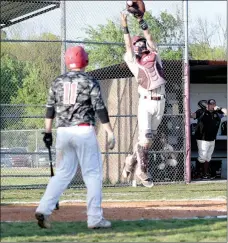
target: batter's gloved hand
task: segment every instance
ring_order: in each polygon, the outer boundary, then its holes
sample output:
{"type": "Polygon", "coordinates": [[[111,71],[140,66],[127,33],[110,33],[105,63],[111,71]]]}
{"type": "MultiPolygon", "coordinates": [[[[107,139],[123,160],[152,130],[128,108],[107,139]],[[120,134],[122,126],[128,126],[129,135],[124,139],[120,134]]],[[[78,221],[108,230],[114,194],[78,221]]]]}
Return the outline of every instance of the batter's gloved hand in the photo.
{"type": "Polygon", "coordinates": [[[53,142],[52,133],[48,133],[44,132],[41,134],[44,134],[43,140],[47,148],[50,148],[51,147],[53,142]]]}
{"type": "Polygon", "coordinates": [[[113,133],[109,133],[108,136],[108,148],[112,150],[115,146],[115,138],[113,133]]]}

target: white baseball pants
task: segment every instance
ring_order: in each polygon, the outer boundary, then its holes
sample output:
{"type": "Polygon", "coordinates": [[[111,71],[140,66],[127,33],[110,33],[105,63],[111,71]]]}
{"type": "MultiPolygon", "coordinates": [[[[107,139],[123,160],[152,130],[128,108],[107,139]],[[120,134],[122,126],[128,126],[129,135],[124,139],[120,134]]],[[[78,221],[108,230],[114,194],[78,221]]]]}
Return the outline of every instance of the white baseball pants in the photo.
{"type": "MultiPolygon", "coordinates": [[[[59,198],[74,177],[77,170],[78,164],[80,164],[83,178],[87,188],[87,220],[88,226],[94,225],[102,220],[103,216],[103,211],[101,207],[102,197],[102,164],[101,153],[93,126],[75,126],[73,127],[62,127],[57,129],[56,148],[56,169],[55,176],[51,178],[44,194],[36,211],[48,215],[52,213],[59,198]]],[[[74,218],[78,218],[76,214],[74,218]]]]}
{"type": "Polygon", "coordinates": [[[211,159],[214,149],[215,145],[215,141],[211,141],[197,140],[198,152],[198,160],[200,163],[204,163],[205,161],[209,162],[211,159]]]}
{"type": "Polygon", "coordinates": [[[141,145],[145,144],[149,142],[148,139],[147,135],[148,133],[152,133],[152,135],[156,135],[157,129],[161,122],[164,113],[165,103],[165,97],[160,100],[143,99],[145,98],[140,96],[139,100],[138,109],[138,116],[139,136],[139,142],[141,145]]]}

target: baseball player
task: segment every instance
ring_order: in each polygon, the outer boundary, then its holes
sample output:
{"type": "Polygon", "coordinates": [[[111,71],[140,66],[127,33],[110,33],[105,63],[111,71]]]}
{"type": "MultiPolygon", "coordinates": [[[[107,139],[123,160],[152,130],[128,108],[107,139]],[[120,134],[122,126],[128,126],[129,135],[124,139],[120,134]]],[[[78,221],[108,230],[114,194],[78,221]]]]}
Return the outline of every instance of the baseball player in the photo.
{"type": "Polygon", "coordinates": [[[65,54],[65,61],[66,65],[70,71],[57,77],[51,84],[47,105],[45,124],[45,134],[43,140],[45,144],[49,149],[52,145],[52,125],[54,117],[56,117],[57,136],[56,141],[56,172],[55,176],[51,178],[44,194],[36,211],[35,216],[38,221],[38,225],[42,228],[50,228],[50,224],[48,219],[61,195],[73,178],[77,170],[78,164],[80,164],[83,178],[87,188],[87,222],[88,228],[106,228],[111,227],[111,223],[103,218],[103,212],[101,207],[102,197],[102,163],[101,154],[94,129],[95,123],[95,113],[96,113],[108,135],[108,145],[111,150],[115,145],[115,140],[113,131],[109,121],[109,116],[101,95],[100,86],[97,80],[85,73],[85,69],[88,64],[88,55],[81,46],[75,46],[68,49],[65,54]]]}
{"type": "Polygon", "coordinates": [[[195,129],[195,135],[197,143],[198,149],[198,160],[199,164],[204,165],[202,166],[203,172],[203,179],[209,179],[209,163],[211,159],[214,149],[215,145],[215,141],[221,121],[221,118],[227,115],[227,109],[225,108],[218,107],[215,100],[213,99],[209,99],[208,101],[204,100],[199,101],[198,104],[201,109],[197,110],[195,113],[191,113],[191,118],[197,119],[197,125],[195,129]]]}
{"type": "MultiPolygon", "coordinates": [[[[127,16],[125,13],[121,13],[121,21],[124,32],[124,39],[126,48],[126,52],[124,56],[124,59],[137,81],[138,85],[139,100],[138,109],[138,118],[139,134],[138,141],[134,148],[133,154],[128,156],[126,159],[123,171],[123,177],[126,178],[135,171],[136,175],[141,181],[144,186],[149,187],[153,186],[152,178],[148,171],[148,151],[151,146],[157,132],[157,129],[162,119],[164,113],[165,103],[165,84],[166,82],[163,76],[162,65],[160,58],[158,54],[156,45],[151,34],[149,32],[148,26],[142,15],[139,13],[134,14],[138,21],[140,27],[143,31],[143,36],[135,36],[131,38],[128,28],[127,20],[127,16]]],[[[138,2],[134,2],[136,5],[138,2]]]]}

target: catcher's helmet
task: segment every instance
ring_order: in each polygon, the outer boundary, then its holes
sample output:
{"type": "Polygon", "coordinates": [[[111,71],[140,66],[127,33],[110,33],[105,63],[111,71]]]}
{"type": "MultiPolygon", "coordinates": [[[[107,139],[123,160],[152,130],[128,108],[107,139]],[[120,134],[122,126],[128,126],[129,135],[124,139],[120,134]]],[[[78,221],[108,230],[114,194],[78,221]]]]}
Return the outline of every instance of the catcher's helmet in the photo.
{"type": "Polygon", "coordinates": [[[146,43],[146,39],[144,37],[140,36],[133,36],[132,39],[132,45],[134,45],[139,41],[145,41],[146,43]]]}
{"type": "Polygon", "coordinates": [[[82,46],[75,46],[67,49],[65,53],[65,63],[68,69],[83,68],[87,66],[89,61],[88,59],[88,55],[82,46]]]}
{"type": "Polygon", "coordinates": [[[146,39],[144,37],[140,36],[134,36],[132,39],[133,50],[137,58],[141,58],[143,54],[143,53],[147,53],[148,52],[146,39]],[[140,44],[138,47],[137,43],[139,42],[143,42],[145,44],[140,44]]]}

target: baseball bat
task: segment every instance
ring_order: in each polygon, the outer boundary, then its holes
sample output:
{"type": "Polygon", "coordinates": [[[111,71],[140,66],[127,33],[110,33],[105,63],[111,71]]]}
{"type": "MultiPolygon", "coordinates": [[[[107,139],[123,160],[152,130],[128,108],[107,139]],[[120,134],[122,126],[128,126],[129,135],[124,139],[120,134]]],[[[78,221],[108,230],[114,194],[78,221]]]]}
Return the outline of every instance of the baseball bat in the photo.
{"type": "MultiPolygon", "coordinates": [[[[52,178],[54,175],[53,165],[52,162],[52,156],[51,149],[52,148],[48,147],[49,159],[50,164],[51,176],[52,178]]],[[[59,201],[58,203],[57,201],[55,210],[59,210],[59,201]]]]}

